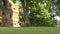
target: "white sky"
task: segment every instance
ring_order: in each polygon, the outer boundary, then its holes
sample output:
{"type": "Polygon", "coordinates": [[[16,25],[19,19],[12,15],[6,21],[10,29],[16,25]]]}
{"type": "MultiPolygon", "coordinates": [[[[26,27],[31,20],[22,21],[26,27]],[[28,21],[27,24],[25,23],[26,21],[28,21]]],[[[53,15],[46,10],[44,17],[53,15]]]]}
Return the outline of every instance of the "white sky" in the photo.
{"type": "Polygon", "coordinates": [[[60,21],[60,17],[58,16],[53,17],[56,18],[54,19],[60,21]]]}

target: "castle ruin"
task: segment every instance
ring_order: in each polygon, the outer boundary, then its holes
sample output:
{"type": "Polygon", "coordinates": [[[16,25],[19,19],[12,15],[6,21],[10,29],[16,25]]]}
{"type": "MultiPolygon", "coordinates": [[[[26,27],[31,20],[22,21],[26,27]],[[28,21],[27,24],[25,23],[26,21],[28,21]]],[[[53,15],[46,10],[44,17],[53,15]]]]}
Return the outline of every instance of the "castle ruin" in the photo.
{"type": "Polygon", "coordinates": [[[0,26],[6,27],[4,26],[9,27],[20,27],[19,22],[18,24],[19,20],[19,13],[18,8],[19,8],[18,4],[14,4],[11,0],[0,0],[0,26]]]}

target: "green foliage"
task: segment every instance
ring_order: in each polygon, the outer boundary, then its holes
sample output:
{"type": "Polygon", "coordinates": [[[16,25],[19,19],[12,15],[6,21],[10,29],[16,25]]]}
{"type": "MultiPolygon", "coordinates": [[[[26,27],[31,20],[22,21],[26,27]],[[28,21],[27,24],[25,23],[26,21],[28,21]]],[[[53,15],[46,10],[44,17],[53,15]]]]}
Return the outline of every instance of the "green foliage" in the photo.
{"type": "MultiPolygon", "coordinates": [[[[39,25],[40,27],[40,25],[45,26],[51,26],[56,25],[56,21],[54,20],[52,20],[51,14],[52,16],[51,10],[51,6],[54,5],[54,0],[30,0],[29,11],[31,12],[29,13],[30,23],[32,25],[37,25],[35,26],[39,25]]],[[[19,17],[21,24],[24,24],[24,7],[26,2],[24,1],[26,0],[20,0],[20,4],[19,13],[20,13],[19,17]]],[[[58,11],[57,15],[59,13],[58,11]]],[[[55,4],[57,5],[56,2],[55,4]]],[[[15,0],[14,1],[15,3],[15,0]]],[[[59,2],[58,1],[58,3],[59,3],[59,2]]]]}
{"type": "Polygon", "coordinates": [[[15,0],[11,0],[15,3],[17,1],[15,0]]]}
{"type": "MultiPolygon", "coordinates": [[[[48,26],[46,25],[50,26],[51,25],[52,26],[54,24],[51,17],[51,13],[50,8],[53,3],[52,1],[44,0],[37,0],[39,1],[35,0],[37,1],[32,0],[30,4],[30,23],[33,25],[37,25],[48,26]]],[[[55,23],[56,23],[56,22],[55,21],[55,23]]]]}

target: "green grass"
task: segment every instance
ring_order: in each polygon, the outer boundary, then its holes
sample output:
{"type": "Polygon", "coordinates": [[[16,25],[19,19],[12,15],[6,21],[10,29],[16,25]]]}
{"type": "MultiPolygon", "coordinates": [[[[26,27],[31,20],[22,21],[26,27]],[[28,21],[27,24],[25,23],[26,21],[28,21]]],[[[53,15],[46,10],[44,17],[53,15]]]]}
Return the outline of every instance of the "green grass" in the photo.
{"type": "Polygon", "coordinates": [[[18,28],[6,27],[0,27],[0,34],[60,34],[60,27],[22,27],[18,28]]]}

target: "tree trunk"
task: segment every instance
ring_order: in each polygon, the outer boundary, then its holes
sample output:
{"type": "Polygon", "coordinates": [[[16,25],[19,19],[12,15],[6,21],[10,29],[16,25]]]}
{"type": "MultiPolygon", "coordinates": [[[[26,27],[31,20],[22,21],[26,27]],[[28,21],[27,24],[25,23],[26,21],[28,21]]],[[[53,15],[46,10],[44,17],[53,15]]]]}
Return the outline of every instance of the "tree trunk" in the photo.
{"type": "Polygon", "coordinates": [[[21,0],[22,2],[22,4],[24,12],[24,26],[29,26],[30,25],[29,16],[29,0],[21,0]]]}
{"type": "Polygon", "coordinates": [[[29,1],[28,0],[25,2],[24,13],[24,18],[25,26],[29,26],[30,25],[29,16],[29,1]]]}

